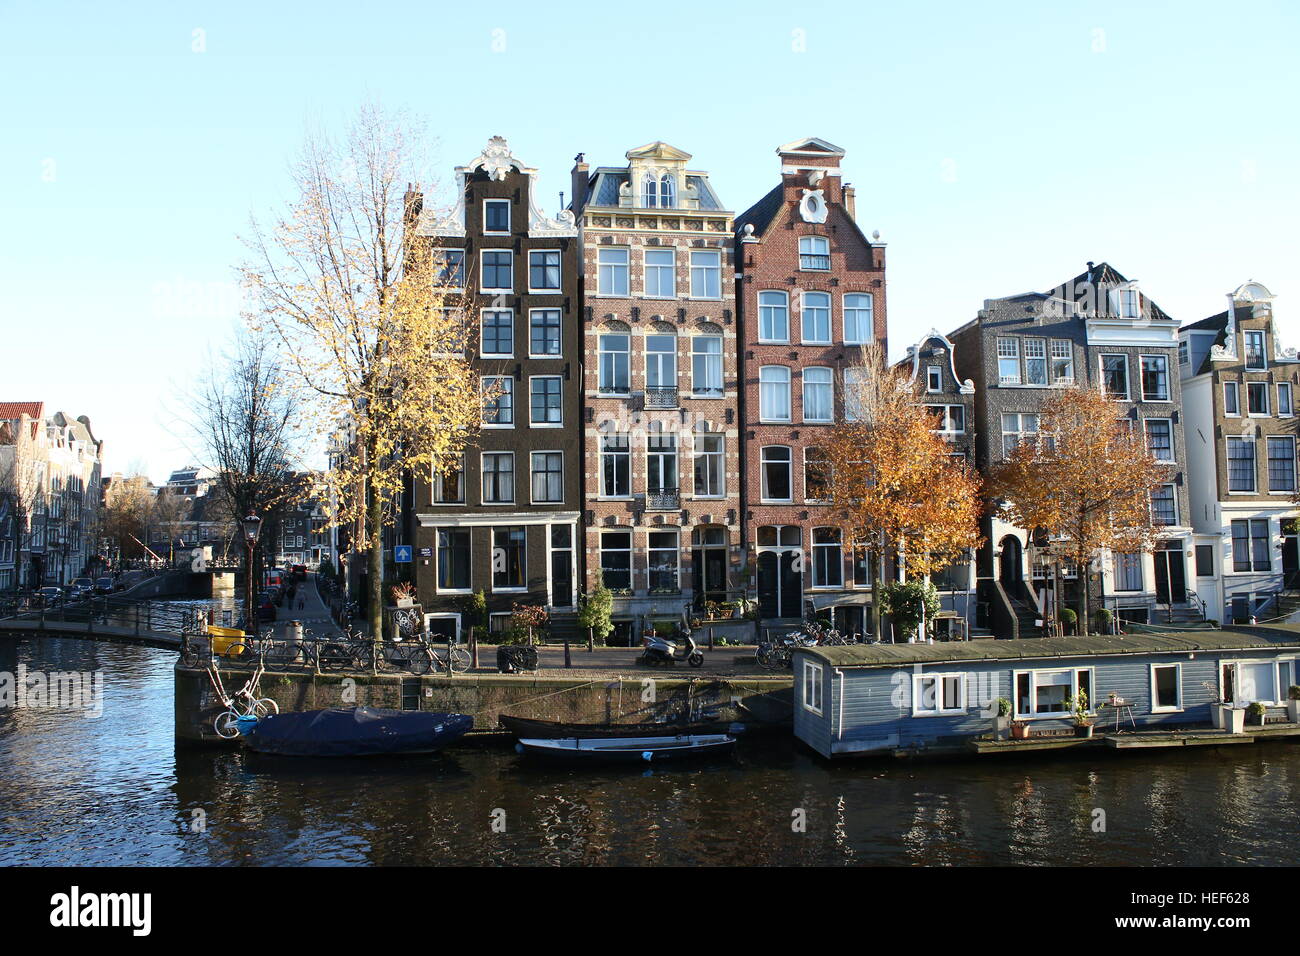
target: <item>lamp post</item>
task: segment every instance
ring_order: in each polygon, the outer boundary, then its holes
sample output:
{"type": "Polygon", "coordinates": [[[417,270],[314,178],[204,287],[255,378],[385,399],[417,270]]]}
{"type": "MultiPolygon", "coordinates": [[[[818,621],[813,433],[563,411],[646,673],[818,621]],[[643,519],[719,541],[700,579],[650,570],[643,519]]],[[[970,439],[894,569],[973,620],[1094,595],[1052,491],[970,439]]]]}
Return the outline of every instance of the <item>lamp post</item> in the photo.
{"type": "Polygon", "coordinates": [[[245,624],[248,633],[255,638],[258,636],[258,610],[254,605],[254,553],[260,531],[261,521],[259,517],[250,514],[242,520],[246,549],[245,573],[246,577],[245,600],[246,605],[245,624]]]}

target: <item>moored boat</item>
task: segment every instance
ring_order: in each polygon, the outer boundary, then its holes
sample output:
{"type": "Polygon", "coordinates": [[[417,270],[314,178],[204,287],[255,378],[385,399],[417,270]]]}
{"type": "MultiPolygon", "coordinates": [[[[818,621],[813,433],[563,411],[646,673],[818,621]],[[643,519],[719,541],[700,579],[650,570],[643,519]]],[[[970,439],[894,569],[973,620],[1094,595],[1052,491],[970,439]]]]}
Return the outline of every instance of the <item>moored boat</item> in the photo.
{"type": "Polygon", "coordinates": [[[629,762],[642,763],[718,755],[729,751],[736,742],[734,737],[724,734],[710,734],[667,737],[567,738],[521,738],[517,746],[520,752],[561,759],[595,762],[629,762]]]}
{"type": "Polygon", "coordinates": [[[556,739],[561,738],[626,738],[673,737],[706,734],[734,734],[744,730],[743,724],[716,720],[686,722],[672,721],[657,723],[577,723],[516,717],[502,714],[498,719],[501,727],[520,738],[556,739]]]}
{"type": "Polygon", "coordinates": [[[272,715],[259,720],[250,727],[241,727],[242,741],[250,749],[262,753],[290,756],[353,756],[421,754],[434,752],[461,737],[473,727],[473,717],[461,714],[390,710],[364,707],[346,709],[342,708],[272,715]]]}

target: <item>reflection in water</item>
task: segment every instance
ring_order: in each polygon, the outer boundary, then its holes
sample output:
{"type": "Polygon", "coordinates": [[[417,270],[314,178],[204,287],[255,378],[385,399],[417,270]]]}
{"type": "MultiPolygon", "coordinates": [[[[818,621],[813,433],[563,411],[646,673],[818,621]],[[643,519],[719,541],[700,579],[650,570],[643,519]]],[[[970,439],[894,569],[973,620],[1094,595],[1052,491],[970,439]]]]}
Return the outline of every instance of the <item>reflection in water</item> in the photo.
{"type": "Polygon", "coordinates": [[[105,710],[99,721],[51,710],[0,711],[0,864],[475,864],[861,864],[960,865],[992,863],[1146,865],[1292,863],[1295,849],[1291,795],[1300,776],[1300,748],[1279,744],[1202,752],[1037,761],[989,760],[938,763],[870,762],[826,765],[779,737],[743,741],[734,757],[684,768],[561,768],[524,760],[510,749],[463,747],[435,757],[344,761],[286,760],[222,750],[176,749],[172,737],[172,653],[63,639],[0,644],[0,671],[14,672],[19,661],[36,670],[105,670],[105,710]],[[1106,831],[1093,833],[1093,810],[1105,810],[1106,831]],[[796,808],[806,815],[806,833],[793,828],[796,808]],[[493,832],[493,816],[504,814],[505,832],[493,832]]]}

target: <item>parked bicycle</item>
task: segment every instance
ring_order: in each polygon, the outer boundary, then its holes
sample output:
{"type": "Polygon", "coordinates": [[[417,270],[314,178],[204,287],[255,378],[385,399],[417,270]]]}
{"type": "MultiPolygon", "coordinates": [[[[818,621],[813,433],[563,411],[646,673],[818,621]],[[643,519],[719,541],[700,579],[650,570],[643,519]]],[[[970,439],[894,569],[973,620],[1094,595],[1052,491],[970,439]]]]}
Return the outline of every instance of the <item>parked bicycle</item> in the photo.
{"type": "Polygon", "coordinates": [[[233,739],[239,735],[240,722],[263,718],[279,712],[277,703],[272,698],[261,698],[257,696],[260,679],[265,669],[260,660],[258,668],[239,690],[231,695],[227,695],[216,667],[209,663],[208,672],[214,688],[226,708],[214,718],[214,729],[218,736],[224,739],[233,739]]]}

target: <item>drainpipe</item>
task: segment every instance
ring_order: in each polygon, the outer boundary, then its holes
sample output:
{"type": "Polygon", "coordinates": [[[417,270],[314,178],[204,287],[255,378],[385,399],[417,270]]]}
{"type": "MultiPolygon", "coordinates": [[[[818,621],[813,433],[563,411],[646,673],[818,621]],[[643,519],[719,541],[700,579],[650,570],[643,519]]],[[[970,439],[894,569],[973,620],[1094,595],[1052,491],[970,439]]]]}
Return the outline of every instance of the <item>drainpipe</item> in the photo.
{"type": "Polygon", "coordinates": [[[836,727],[835,734],[833,739],[837,741],[842,738],[844,693],[843,694],[844,680],[844,675],[840,668],[835,668],[833,672],[838,680],[839,688],[837,698],[837,708],[836,727]]]}

